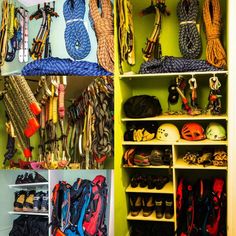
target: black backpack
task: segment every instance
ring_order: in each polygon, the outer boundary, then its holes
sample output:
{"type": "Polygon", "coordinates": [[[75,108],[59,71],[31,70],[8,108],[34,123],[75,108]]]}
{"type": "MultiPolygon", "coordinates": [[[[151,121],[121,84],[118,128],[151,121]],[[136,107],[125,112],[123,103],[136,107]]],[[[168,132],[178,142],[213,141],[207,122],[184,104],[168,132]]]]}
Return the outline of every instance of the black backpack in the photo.
{"type": "Polygon", "coordinates": [[[137,96],[134,96],[128,99],[124,104],[124,111],[126,116],[130,118],[140,118],[151,117],[159,115],[163,112],[162,111],[161,105],[158,99],[153,96],[145,95],[141,95],[137,96]]]}

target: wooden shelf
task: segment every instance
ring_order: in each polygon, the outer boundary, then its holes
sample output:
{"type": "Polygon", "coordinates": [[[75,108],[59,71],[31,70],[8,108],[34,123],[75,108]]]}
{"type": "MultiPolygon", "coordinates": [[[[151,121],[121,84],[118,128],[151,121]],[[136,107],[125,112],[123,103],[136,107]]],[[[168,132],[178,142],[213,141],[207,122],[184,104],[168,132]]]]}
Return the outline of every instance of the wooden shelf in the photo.
{"type": "Polygon", "coordinates": [[[42,182],[38,183],[34,183],[20,184],[16,184],[8,185],[10,189],[11,188],[32,188],[39,187],[48,186],[49,183],[47,182],[42,182]]]}
{"type": "Polygon", "coordinates": [[[173,194],[173,184],[172,182],[168,182],[162,189],[158,190],[156,188],[154,189],[148,189],[148,187],[143,188],[139,187],[139,186],[135,188],[131,187],[131,185],[128,186],[126,190],[126,192],[131,193],[153,193],[160,194],[158,193],[163,194],[173,194]]]}
{"type": "Polygon", "coordinates": [[[168,165],[155,166],[155,165],[142,166],[134,165],[133,166],[123,165],[123,168],[135,168],[133,169],[137,168],[150,169],[148,168],[153,169],[166,169],[173,168],[173,166],[169,167],[168,165]]]}
{"type": "Polygon", "coordinates": [[[138,214],[140,215],[134,216],[132,216],[130,212],[129,215],[128,213],[127,220],[132,220],[147,221],[153,221],[168,222],[174,222],[174,217],[170,218],[172,219],[167,219],[163,217],[163,218],[160,219],[156,218],[156,213],[154,210],[153,212],[150,216],[146,217],[143,216],[142,211],[138,214]]]}
{"type": "Polygon", "coordinates": [[[222,167],[212,166],[214,165],[204,167],[203,165],[195,164],[197,165],[192,164],[188,164],[182,159],[177,159],[174,167],[176,169],[194,169],[209,170],[227,170],[227,167],[222,167]]]}
{"type": "Polygon", "coordinates": [[[205,140],[197,141],[189,141],[182,139],[181,139],[177,142],[171,142],[161,141],[156,139],[152,139],[154,140],[148,141],[135,142],[133,141],[124,141],[123,140],[122,145],[130,145],[128,146],[137,145],[226,145],[228,144],[227,140],[221,141],[214,141],[206,139],[205,140]]]}
{"type": "Polygon", "coordinates": [[[186,114],[182,115],[172,115],[164,114],[162,115],[153,117],[143,118],[124,118],[120,119],[124,122],[131,121],[165,121],[170,120],[168,121],[175,120],[212,120],[228,120],[228,116],[226,114],[218,115],[210,115],[206,114],[195,116],[191,116],[186,114]]]}
{"type": "Polygon", "coordinates": [[[48,212],[44,213],[40,212],[21,212],[11,211],[9,212],[8,213],[8,214],[15,215],[28,215],[43,216],[47,216],[48,218],[49,214],[48,212]]]}
{"type": "Polygon", "coordinates": [[[139,78],[156,77],[166,77],[183,75],[187,76],[188,74],[189,76],[196,75],[213,75],[215,74],[216,76],[222,74],[228,74],[228,71],[207,71],[201,72],[195,71],[193,72],[185,72],[171,73],[167,73],[149,74],[136,74],[131,73],[123,74],[119,75],[120,79],[131,78],[139,78]]]}

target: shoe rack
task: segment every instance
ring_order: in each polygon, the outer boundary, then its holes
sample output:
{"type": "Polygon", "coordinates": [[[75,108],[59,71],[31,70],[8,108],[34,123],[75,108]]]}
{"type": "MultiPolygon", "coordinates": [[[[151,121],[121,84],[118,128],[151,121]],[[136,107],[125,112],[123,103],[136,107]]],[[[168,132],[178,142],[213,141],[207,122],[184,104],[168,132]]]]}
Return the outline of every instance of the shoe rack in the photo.
{"type": "MultiPolygon", "coordinates": [[[[145,16],[141,18],[139,12],[143,9],[149,6],[147,2],[132,0],[133,10],[135,42],[136,58],[136,63],[133,67],[125,63],[116,65],[115,101],[116,129],[115,150],[117,150],[115,159],[116,177],[116,189],[120,189],[118,190],[115,197],[120,200],[116,204],[116,225],[121,225],[125,226],[121,230],[119,226],[114,230],[122,235],[129,235],[132,221],[160,221],[164,223],[171,222],[177,227],[176,204],[176,192],[178,183],[178,179],[182,176],[193,182],[201,178],[223,177],[226,182],[228,207],[227,212],[227,223],[229,232],[232,232],[232,223],[229,228],[230,214],[230,206],[229,196],[232,194],[228,187],[230,179],[230,174],[231,166],[223,167],[195,165],[189,165],[184,162],[182,158],[184,154],[189,150],[201,150],[208,147],[211,148],[223,147],[227,149],[228,153],[228,163],[232,163],[232,158],[229,154],[233,152],[228,146],[232,141],[230,132],[233,124],[229,121],[229,115],[232,111],[229,110],[229,105],[232,104],[229,98],[230,87],[232,78],[229,70],[214,72],[196,72],[153,74],[138,74],[140,66],[143,61],[142,56],[142,50],[145,46],[146,38],[152,33],[154,19],[154,15],[145,16]],[[196,79],[198,84],[198,106],[205,109],[208,102],[209,88],[209,77],[216,76],[220,80],[222,93],[222,115],[203,114],[195,116],[185,115],[175,115],[163,114],[157,117],[138,119],[133,119],[125,117],[123,106],[124,102],[129,98],[136,95],[148,95],[155,96],[159,99],[164,113],[168,110],[168,87],[173,80],[180,75],[188,81],[193,75],[196,79]],[[224,126],[227,131],[227,139],[222,141],[212,141],[207,139],[200,141],[188,141],[181,139],[177,142],[165,142],[154,139],[150,141],[143,141],[139,142],[129,141],[124,141],[124,134],[126,130],[126,123],[133,121],[139,122],[144,121],[148,122],[153,121],[158,122],[158,127],[164,123],[172,123],[176,125],[180,132],[183,125],[188,122],[196,122],[202,125],[206,129],[207,125],[212,121],[217,122],[224,126]],[[154,213],[149,217],[143,217],[142,212],[136,217],[131,216],[129,202],[129,193],[146,194],[146,193],[161,194],[172,194],[174,201],[174,215],[172,219],[157,219],[154,213]],[[144,167],[136,166],[132,166],[128,167],[123,165],[122,157],[127,148],[137,146],[141,147],[152,146],[158,148],[164,145],[170,147],[172,151],[173,159],[173,164],[170,170],[168,166],[148,166],[144,167]],[[130,183],[132,175],[137,173],[146,173],[150,174],[161,175],[170,173],[172,180],[162,190],[149,190],[146,188],[131,188],[130,183]]],[[[178,1],[166,1],[167,6],[172,15],[163,18],[161,34],[160,38],[162,47],[162,55],[181,56],[178,47],[178,26],[176,14],[176,6],[178,1]]],[[[221,1],[223,23],[225,26],[230,19],[227,8],[230,1],[221,1]]],[[[224,31],[222,36],[223,44],[228,46],[225,50],[229,52],[229,45],[227,39],[228,35],[226,31],[227,27],[223,27],[224,31]]],[[[202,59],[205,59],[205,36],[202,26],[201,31],[201,36],[203,43],[203,48],[202,59]]],[[[118,48],[118,31],[116,27],[116,56],[119,57],[118,48]]],[[[180,110],[182,105],[178,102],[177,106],[171,107],[174,110],[180,110]]],[[[200,6],[202,6],[203,1],[200,1],[200,6]]],[[[230,52],[227,57],[231,57],[230,52]]]]}

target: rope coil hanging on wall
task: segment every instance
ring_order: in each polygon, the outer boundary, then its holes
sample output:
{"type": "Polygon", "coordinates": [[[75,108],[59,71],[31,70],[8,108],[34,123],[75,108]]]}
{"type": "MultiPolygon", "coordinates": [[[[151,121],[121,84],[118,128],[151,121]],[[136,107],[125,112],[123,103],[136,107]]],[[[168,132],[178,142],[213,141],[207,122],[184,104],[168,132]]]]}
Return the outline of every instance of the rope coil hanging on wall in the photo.
{"type": "Polygon", "coordinates": [[[98,58],[98,62],[102,67],[108,71],[113,73],[114,71],[114,30],[113,21],[112,6],[110,0],[90,0],[89,7],[90,5],[90,13],[93,21],[94,27],[96,33],[98,44],[97,54],[98,58]],[[98,2],[100,3],[101,7],[101,14],[98,6],[98,2]]]}
{"type": "Polygon", "coordinates": [[[191,59],[194,59],[199,57],[201,53],[202,47],[201,39],[200,34],[198,31],[196,23],[199,12],[199,4],[198,0],[180,0],[177,7],[177,13],[178,19],[180,23],[179,34],[179,48],[183,57],[191,59]]]}
{"type": "Polygon", "coordinates": [[[65,42],[67,51],[70,56],[75,60],[80,60],[86,57],[90,53],[91,47],[89,36],[84,23],[85,7],[85,0],[66,0],[63,6],[63,12],[66,23],[65,36],[65,42]]]}
{"type": "Polygon", "coordinates": [[[221,10],[219,0],[205,0],[203,7],[203,17],[205,25],[206,31],[207,42],[206,53],[206,58],[209,63],[219,68],[225,67],[227,63],[226,60],[226,54],[224,49],[220,41],[220,31],[222,22],[221,21],[221,10]]]}

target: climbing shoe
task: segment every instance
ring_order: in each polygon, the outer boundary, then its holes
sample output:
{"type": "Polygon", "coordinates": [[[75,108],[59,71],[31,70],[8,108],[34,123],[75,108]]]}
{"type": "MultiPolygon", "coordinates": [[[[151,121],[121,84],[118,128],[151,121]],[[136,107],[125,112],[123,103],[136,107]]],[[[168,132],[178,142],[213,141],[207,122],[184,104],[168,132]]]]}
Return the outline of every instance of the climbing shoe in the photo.
{"type": "Polygon", "coordinates": [[[48,192],[46,193],[44,193],[40,196],[42,197],[41,210],[43,212],[48,212],[48,192]]]}
{"type": "Polygon", "coordinates": [[[34,183],[33,173],[32,175],[32,173],[28,173],[26,172],[22,180],[22,184],[33,183],[34,183]]]}
{"type": "Polygon", "coordinates": [[[23,207],[23,211],[33,211],[34,204],[35,190],[32,190],[26,193],[26,197],[23,207]]]}
{"type": "Polygon", "coordinates": [[[142,207],[142,199],[140,195],[134,194],[130,194],[129,200],[130,200],[131,215],[133,216],[137,216],[140,212],[142,207]]]}
{"type": "Polygon", "coordinates": [[[161,219],[159,218],[163,218],[164,214],[164,203],[162,198],[161,197],[157,197],[155,200],[155,204],[156,218],[161,219]]]}
{"type": "Polygon", "coordinates": [[[41,192],[37,192],[34,197],[33,204],[33,211],[36,212],[37,212],[41,210],[42,200],[42,195],[45,193],[41,192]]]}
{"type": "Polygon", "coordinates": [[[41,175],[37,172],[35,172],[34,182],[36,183],[43,182],[47,182],[47,180],[41,175]]]}
{"type": "Polygon", "coordinates": [[[15,183],[16,184],[22,184],[22,181],[24,176],[22,175],[18,175],[16,180],[15,183]]]}
{"type": "Polygon", "coordinates": [[[143,210],[143,216],[146,217],[150,216],[152,213],[154,209],[154,203],[153,196],[151,195],[146,194],[148,195],[144,195],[142,200],[143,210]]]}
{"type": "Polygon", "coordinates": [[[23,211],[23,207],[26,197],[26,192],[22,190],[22,191],[15,192],[15,196],[14,207],[14,211],[20,212],[18,211],[23,211]]]}
{"type": "Polygon", "coordinates": [[[161,189],[165,186],[165,184],[169,182],[169,178],[168,177],[164,177],[160,176],[161,177],[157,177],[156,180],[156,189],[160,190],[161,189]]]}
{"type": "Polygon", "coordinates": [[[167,219],[171,219],[173,217],[174,211],[173,204],[173,200],[171,199],[167,199],[165,202],[165,218],[167,219]]]}

